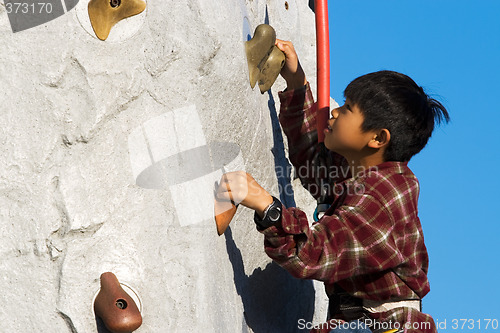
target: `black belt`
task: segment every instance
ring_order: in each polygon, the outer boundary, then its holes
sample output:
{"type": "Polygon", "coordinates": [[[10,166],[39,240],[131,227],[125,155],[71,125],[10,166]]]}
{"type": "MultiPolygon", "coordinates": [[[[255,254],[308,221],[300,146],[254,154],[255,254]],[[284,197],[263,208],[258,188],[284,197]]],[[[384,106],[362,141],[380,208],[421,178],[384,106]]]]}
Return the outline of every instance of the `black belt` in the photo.
{"type": "Polygon", "coordinates": [[[357,320],[365,318],[366,312],[363,307],[363,299],[353,296],[346,292],[336,292],[329,296],[329,319],[340,319],[346,321],[350,321],[357,320]]]}
{"type": "MultiPolygon", "coordinates": [[[[335,287],[335,292],[329,296],[328,320],[333,319],[339,319],[347,322],[358,321],[365,322],[368,320],[373,323],[373,319],[368,314],[370,313],[363,307],[363,299],[353,296],[345,291],[337,285],[335,287]]],[[[371,327],[369,327],[373,333],[381,333],[387,330],[379,329],[375,330],[371,327]]],[[[394,333],[404,332],[402,329],[397,331],[388,331],[394,333]]]]}

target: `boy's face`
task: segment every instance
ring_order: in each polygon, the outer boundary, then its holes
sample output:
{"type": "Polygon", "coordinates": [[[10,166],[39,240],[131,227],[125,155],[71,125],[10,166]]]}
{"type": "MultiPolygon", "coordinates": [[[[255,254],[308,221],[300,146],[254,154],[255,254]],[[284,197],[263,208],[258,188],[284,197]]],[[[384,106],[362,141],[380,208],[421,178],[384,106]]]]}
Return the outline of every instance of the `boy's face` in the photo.
{"type": "Polygon", "coordinates": [[[328,121],[328,126],[325,130],[325,136],[324,143],[327,148],[340,154],[349,160],[354,160],[360,157],[363,151],[367,148],[368,144],[377,133],[371,131],[363,132],[362,127],[364,117],[357,105],[351,103],[348,98],[344,105],[331,111],[331,117],[328,121]]]}

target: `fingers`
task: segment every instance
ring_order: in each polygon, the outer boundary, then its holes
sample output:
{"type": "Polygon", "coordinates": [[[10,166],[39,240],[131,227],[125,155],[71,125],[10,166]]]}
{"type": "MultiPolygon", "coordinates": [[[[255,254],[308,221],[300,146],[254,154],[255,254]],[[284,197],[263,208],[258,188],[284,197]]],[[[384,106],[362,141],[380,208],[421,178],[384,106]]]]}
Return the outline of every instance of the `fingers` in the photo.
{"type": "Polygon", "coordinates": [[[282,40],[280,39],[276,39],[275,44],[277,47],[287,55],[291,53],[295,53],[295,50],[293,44],[289,41],[282,40]]]}
{"type": "Polygon", "coordinates": [[[224,174],[221,178],[215,191],[216,198],[223,201],[231,201],[232,203],[232,196],[228,181],[227,180],[227,176],[224,174]]]}
{"type": "Polygon", "coordinates": [[[291,71],[296,71],[296,69],[298,65],[298,57],[295,50],[293,45],[290,41],[286,41],[278,39],[277,38],[275,44],[285,55],[287,64],[291,71]]]}
{"type": "Polygon", "coordinates": [[[230,181],[227,174],[222,175],[222,176],[216,191],[216,197],[221,200],[234,202],[233,201],[233,196],[231,192],[230,183],[230,181]]]}
{"type": "Polygon", "coordinates": [[[272,200],[272,196],[266,191],[255,181],[251,175],[243,171],[238,171],[236,172],[230,172],[223,175],[216,193],[217,198],[220,200],[231,201],[236,205],[241,204],[260,213],[267,207],[272,200]]]}
{"type": "Polygon", "coordinates": [[[246,172],[240,171],[235,172],[231,172],[227,173],[222,176],[218,187],[216,192],[217,198],[222,200],[231,201],[236,205],[241,203],[246,197],[248,193],[248,185],[247,176],[246,172]]]}
{"type": "Polygon", "coordinates": [[[287,89],[294,89],[299,88],[304,86],[307,82],[304,72],[301,67],[299,61],[298,56],[292,43],[293,42],[276,39],[276,45],[285,55],[285,64],[282,69],[280,73],[287,83],[287,89]]]}
{"type": "Polygon", "coordinates": [[[221,201],[223,201],[230,202],[236,205],[238,205],[234,202],[233,197],[231,192],[217,192],[216,198],[221,201]]]}

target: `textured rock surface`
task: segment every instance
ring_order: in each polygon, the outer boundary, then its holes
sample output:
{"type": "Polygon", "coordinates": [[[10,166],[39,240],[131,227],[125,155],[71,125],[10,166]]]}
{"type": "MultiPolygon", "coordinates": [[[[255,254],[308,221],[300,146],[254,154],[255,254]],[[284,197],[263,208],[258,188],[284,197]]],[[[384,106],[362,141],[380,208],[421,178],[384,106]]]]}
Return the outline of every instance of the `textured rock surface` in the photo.
{"type": "MultiPolygon", "coordinates": [[[[120,22],[104,43],[91,34],[83,16],[86,1],[81,0],[74,10],[46,24],[15,34],[10,31],[4,5],[0,6],[0,112],[0,288],[2,332],[105,332],[96,321],[92,309],[92,300],[99,288],[99,274],[110,271],[139,294],[142,304],[143,324],[136,332],[296,332],[298,318],[317,321],[324,318],[326,303],[321,286],[294,279],[268,259],[263,251],[262,237],[254,228],[251,211],[240,208],[229,230],[218,238],[213,220],[179,221],[179,207],[175,207],[169,185],[154,189],[138,186],[136,169],[145,162],[135,152],[133,134],[143,128],[152,162],[154,147],[190,144],[190,138],[202,135],[207,144],[214,141],[237,144],[246,170],[276,196],[280,186],[289,182],[278,167],[286,167],[286,149],[277,122],[277,92],[285,87],[280,77],[270,92],[263,94],[250,88],[243,43],[258,24],[268,21],[276,30],[279,38],[293,40],[313,87],[315,78],[314,16],[306,0],[288,0],[288,10],[284,1],[238,0],[148,1],[147,11],[140,17],[120,22]],[[187,109],[196,110],[199,128],[175,129],[171,132],[145,131],[150,120],[187,109]]],[[[293,191],[282,192],[282,199],[312,212],[314,205],[310,197],[293,180],[293,191]]],[[[199,193],[192,193],[193,204],[204,198],[199,193]]]]}

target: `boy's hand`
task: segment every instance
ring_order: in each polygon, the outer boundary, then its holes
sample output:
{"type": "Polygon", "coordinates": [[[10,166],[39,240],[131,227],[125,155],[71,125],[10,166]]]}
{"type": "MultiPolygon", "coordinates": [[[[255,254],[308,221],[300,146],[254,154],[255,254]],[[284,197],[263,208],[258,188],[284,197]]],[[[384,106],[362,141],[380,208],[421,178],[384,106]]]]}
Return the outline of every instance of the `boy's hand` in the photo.
{"type": "Polygon", "coordinates": [[[307,82],[304,71],[301,66],[297,55],[293,45],[290,41],[284,41],[276,38],[276,46],[286,55],[285,64],[282,69],[280,73],[287,83],[287,89],[294,89],[303,87],[307,82]]]}
{"type": "Polygon", "coordinates": [[[251,175],[243,171],[225,173],[222,177],[217,190],[217,198],[223,200],[232,201],[236,204],[240,203],[245,206],[256,211],[262,219],[264,210],[273,202],[272,196],[266,191],[255,181],[251,175]]]}

